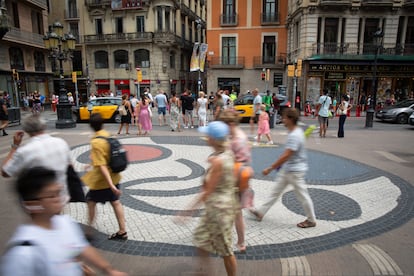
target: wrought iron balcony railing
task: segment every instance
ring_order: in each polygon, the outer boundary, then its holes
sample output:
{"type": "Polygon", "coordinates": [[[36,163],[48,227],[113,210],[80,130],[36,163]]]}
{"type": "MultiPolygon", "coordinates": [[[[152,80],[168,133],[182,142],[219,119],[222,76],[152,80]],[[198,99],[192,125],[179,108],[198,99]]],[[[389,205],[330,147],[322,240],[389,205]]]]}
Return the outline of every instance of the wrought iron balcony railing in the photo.
{"type": "Polygon", "coordinates": [[[312,51],[312,55],[326,56],[326,57],[330,56],[334,57],[343,56],[348,57],[352,56],[375,55],[377,49],[379,55],[392,56],[414,56],[414,44],[384,44],[380,46],[371,43],[369,44],[347,43],[338,44],[336,43],[317,43],[313,45],[312,51]]]}
{"type": "Polygon", "coordinates": [[[261,24],[264,25],[277,24],[279,23],[280,15],[279,13],[261,13],[261,24]]]}
{"type": "Polygon", "coordinates": [[[237,13],[233,13],[231,14],[221,14],[220,17],[220,25],[223,26],[237,26],[238,24],[238,15],[237,13]]]}
{"type": "Polygon", "coordinates": [[[221,56],[223,57],[212,57],[209,62],[209,66],[212,68],[219,68],[240,69],[244,68],[245,62],[245,58],[243,57],[225,57],[221,56]]]}
{"type": "Polygon", "coordinates": [[[112,43],[126,43],[126,41],[131,42],[151,42],[154,35],[150,32],[136,32],[134,33],[120,33],[106,34],[88,35],[84,35],[84,43],[89,44],[99,44],[103,42],[112,43]]]}

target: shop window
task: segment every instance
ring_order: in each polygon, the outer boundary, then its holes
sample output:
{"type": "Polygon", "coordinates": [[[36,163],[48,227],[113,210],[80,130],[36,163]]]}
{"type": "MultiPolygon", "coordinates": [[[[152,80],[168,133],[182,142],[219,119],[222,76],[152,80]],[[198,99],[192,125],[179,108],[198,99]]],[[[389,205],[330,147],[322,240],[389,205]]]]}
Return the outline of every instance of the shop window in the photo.
{"type": "Polygon", "coordinates": [[[149,68],[150,66],[150,53],[148,50],[144,49],[139,49],[134,52],[135,66],[136,67],[145,68],[149,68]]]}
{"type": "Polygon", "coordinates": [[[35,50],[34,55],[35,71],[40,71],[44,72],[45,70],[45,58],[43,53],[35,50]]]}
{"type": "Polygon", "coordinates": [[[108,68],[108,53],[105,51],[98,51],[94,53],[95,59],[95,68],[97,69],[101,69],[108,68]]]}
{"type": "Polygon", "coordinates": [[[129,69],[128,55],[128,51],[124,50],[118,50],[114,52],[114,67],[117,68],[129,69]]]}
{"type": "Polygon", "coordinates": [[[10,63],[10,67],[13,69],[25,70],[24,62],[23,53],[21,49],[20,48],[12,47],[10,48],[9,49],[10,63]]]}

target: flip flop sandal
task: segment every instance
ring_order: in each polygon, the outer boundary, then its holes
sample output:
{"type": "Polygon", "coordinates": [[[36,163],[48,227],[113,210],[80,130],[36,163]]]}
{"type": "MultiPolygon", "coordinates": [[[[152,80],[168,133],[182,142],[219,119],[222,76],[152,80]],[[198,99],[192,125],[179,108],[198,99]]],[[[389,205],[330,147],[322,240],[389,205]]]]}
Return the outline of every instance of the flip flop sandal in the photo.
{"type": "Polygon", "coordinates": [[[127,232],[125,232],[121,234],[120,234],[117,232],[108,237],[109,240],[126,240],[128,239],[127,232]]]}
{"type": "Polygon", "coordinates": [[[316,225],[316,223],[314,222],[308,221],[310,220],[306,220],[302,222],[297,224],[297,227],[302,228],[306,228],[315,227],[316,225]]]}

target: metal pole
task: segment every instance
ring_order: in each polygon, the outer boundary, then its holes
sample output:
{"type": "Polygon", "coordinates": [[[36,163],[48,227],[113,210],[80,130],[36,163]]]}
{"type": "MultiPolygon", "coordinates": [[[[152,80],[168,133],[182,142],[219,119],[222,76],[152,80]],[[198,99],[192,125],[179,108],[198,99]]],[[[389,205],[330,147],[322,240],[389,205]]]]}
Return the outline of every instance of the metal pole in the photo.
{"type": "Polygon", "coordinates": [[[372,97],[369,108],[366,112],[366,120],[365,127],[367,128],[371,128],[373,127],[373,123],[375,111],[376,101],[376,95],[378,86],[377,77],[377,64],[378,46],[376,46],[374,60],[373,80],[373,86],[372,84],[373,89],[372,93],[372,97]]]}

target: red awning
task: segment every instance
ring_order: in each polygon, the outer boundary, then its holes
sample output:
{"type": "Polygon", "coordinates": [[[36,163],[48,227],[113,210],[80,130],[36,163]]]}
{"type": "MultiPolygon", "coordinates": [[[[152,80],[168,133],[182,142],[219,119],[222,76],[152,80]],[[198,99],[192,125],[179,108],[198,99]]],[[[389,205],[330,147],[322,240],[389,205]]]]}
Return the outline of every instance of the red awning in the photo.
{"type": "Polygon", "coordinates": [[[129,80],[127,79],[120,79],[118,80],[114,80],[114,84],[117,85],[129,85],[129,80]]]}
{"type": "Polygon", "coordinates": [[[97,79],[99,80],[95,80],[95,85],[109,85],[110,83],[110,81],[106,79],[97,79]]]}
{"type": "MultiPolygon", "coordinates": [[[[149,80],[144,79],[140,82],[140,85],[148,85],[152,82],[148,79],[149,80]]],[[[134,84],[138,84],[137,81],[134,81],[134,84]]]]}

